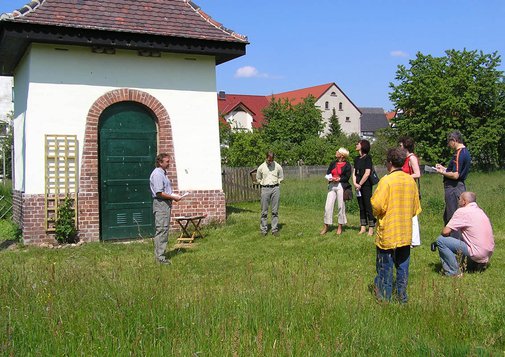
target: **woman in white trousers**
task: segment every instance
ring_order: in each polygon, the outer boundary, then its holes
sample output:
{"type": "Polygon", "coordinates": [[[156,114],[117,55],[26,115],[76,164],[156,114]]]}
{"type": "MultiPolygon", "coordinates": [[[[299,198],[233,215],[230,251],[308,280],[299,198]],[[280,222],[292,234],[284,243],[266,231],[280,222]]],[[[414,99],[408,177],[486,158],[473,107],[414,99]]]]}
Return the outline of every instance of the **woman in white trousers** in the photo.
{"type": "Polygon", "coordinates": [[[336,160],[330,163],[325,177],[328,181],[328,192],[325,207],[324,222],[324,226],[320,233],[322,235],[326,234],[333,223],[333,215],[335,203],[336,201],[338,205],[338,226],[336,234],[340,235],[342,233],[343,225],[347,224],[347,220],[345,210],[344,191],[352,188],[349,182],[352,172],[351,166],[347,161],[350,152],[344,148],[340,148],[335,152],[336,160]]]}
{"type": "MultiPolygon", "coordinates": [[[[418,157],[414,153],[414,147],[415,143],[413,139],[409,137],[401,137],[399,140],[399,146],[407,151],[407,156],[402,169],[405,173],[410,174],[414,179],[418,185],[418,189],[420,189],[419,181],[421,176],[418,157]]],[[[414,216],[412,219],[412,241],[411,246],[414,247],[421,245],[420,235],[420,231],[418,219],[418,216],[414,216]]]]}

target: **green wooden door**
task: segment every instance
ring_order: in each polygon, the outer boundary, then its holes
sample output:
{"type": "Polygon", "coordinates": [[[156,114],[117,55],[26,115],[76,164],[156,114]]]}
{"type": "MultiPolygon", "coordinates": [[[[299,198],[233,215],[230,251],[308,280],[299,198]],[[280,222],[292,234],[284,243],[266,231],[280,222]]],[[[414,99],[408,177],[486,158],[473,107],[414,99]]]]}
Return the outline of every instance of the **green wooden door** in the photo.
{"type": "Polygon", "coordinates": [[[156,152],[157,135],[155,122],[152,116],[143,106],[130,102],[121,102],[111,106],[104,111],[100,119],[99,138],[100,224],[101,240],[127,239],[154,236],[154,227],[152,211],[152,202],[149,184],[149,176],[154,167],[156,152]]]}

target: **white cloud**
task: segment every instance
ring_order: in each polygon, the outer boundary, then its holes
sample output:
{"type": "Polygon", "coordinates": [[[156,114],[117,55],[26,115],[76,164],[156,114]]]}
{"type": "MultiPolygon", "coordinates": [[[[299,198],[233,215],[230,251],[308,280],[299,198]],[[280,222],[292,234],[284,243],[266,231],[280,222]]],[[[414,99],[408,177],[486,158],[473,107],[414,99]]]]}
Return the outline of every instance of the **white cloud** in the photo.
{"type": "Polygon", "coordinates": [[[395,51],[391,51],[390,54],[393,57],[408,57],[408,54],[405,52],[401,50],[393,50],[395,51]]]}
{"type": "Polygon", "coordinates": [[[268,75],[263,73],[260,73],[255,67],[251,66],[245,66],[237,69],[235,73],[235,77],[238,78],[245,78],[264,77],[268,77],[268,75]]]}

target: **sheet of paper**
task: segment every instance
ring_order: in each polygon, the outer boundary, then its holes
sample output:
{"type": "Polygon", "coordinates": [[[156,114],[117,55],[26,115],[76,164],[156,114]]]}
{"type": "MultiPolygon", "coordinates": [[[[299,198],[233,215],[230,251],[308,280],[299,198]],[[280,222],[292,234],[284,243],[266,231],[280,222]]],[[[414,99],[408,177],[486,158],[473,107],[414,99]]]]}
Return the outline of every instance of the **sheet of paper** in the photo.
{"type": "Polygon", "coordinates": [[[425,172],[432,173],[436,173],[437,171],[437,169],[435,167],[427,165],[425,165],[424,170],[425,172]]]}

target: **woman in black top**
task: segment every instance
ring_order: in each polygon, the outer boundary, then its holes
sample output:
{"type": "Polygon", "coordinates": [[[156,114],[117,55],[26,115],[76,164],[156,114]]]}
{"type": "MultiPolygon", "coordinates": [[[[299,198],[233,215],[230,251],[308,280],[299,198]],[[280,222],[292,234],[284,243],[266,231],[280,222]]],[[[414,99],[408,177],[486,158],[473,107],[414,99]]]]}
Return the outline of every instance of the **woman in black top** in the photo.
{"type": "Polygon", "coordinates": [[[368,235],[373,235],[375,225],[376,221],[373,215],[371,201],[370,201],[372,194],[372,184],[369,178],[373,168],[372,159],[369,154],[370,148],[370,142],[367,140],[360,140],[356,145],[356,149],[359,154],[354,160],[353,183],[355,188],[360,212],[360,229],[359,234],[362,234],[366,232],[366,227],[368,224],[368,235]]]}

